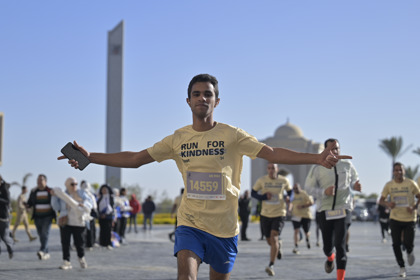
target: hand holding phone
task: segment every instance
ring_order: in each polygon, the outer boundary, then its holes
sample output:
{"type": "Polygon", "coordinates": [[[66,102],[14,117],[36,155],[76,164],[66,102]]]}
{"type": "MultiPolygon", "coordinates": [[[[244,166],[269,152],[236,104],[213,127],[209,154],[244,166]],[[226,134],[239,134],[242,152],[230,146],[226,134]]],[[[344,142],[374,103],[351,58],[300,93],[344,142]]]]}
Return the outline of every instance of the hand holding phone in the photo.
{"type": "Polygon", "coordinates": [[[70,160],[74,160],[78,162],[78,168],[79,170],[83,170],[90,162],[88,158],[78,149],[70,142],[68,142],[61,150],[62,153],[70,160]]]}

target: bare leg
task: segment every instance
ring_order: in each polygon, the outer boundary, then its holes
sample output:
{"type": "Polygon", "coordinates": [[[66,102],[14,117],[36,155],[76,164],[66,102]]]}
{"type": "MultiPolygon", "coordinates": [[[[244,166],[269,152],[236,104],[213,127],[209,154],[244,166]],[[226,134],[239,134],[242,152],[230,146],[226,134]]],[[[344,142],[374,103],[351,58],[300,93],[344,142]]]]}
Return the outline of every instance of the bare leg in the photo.
{"type": "Polygon", "coordinates": [[[299,242],[299,234],[300,228],[296,228],[298,229],[294,229],[294,245],[296,246],[299,242]]]}
{"type": "Polygon", "coordinates": [[[201,262],[201,259],[193,252],[189,250],[182,250],[177,253],[178,275],[178,280],[195,280],[197,279],[198,269],[201,262]]]}
{"type": "Polygon", "coordinates": [[[274,263],[279,249],[279,239],[278,241],[279,232],[274,230],[271,230],[270,236],[267,240],[267,242],[271,248],[270,249],[270,262],[274,263]]]}

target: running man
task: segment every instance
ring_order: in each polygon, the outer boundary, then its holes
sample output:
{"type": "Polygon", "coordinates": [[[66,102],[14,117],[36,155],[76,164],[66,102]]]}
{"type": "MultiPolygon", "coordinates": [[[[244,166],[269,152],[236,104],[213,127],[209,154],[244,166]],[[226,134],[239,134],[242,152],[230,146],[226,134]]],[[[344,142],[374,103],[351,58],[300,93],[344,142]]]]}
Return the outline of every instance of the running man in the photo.
{"type": "MultiPolygon", "coordinates": [[[[347,261],[346,250],[346,238],[347,232],[351,219],[351,213],[353,205],[352,198],[351,189],[361,192],[361,186],[357,172],[352,163],[348,160],[339,160],[333,169],[327,169],[321,166],[315,166],[311,168],[305,182],[305,188],[308,193],[316,197],[321,197],[321,205],[319,209],[319,214],[323,243],[323,249],[324,253],[327,257],[324,268],[327,273],[331,273],[334,269],[334,262],[335,258],[334,247],[335,247],[337,256],[336,260],[337,266],[337,280],[344,280],[347,261]]],[[[324,142],[324,146],[327,150],[333,142],[337,145],[331,151],[338,158],[340,154],[340,148],[338,140],[329,138],[324,142]]]]}
{"type": "Polygon", "coordinates": [[[312,215],[311,209],[310,208],[314,203],[312,196],[308,195],[305,191],[301,189],[300,184],[295,183],[293,187],[294,197],[292,204],[292,221],[294,229],[294,246],[293,253],[300,254],[298,246],[300,239],[300,228],[302,228],[305,234],[307,247],[309,249],[311,248],[309,239],[310,235],[310,230],[312,215]]]}
{"type": "Polygon", "coordinates": [[[288,179],[285,177],[278,174],[278,165],[271,162],[267,164],[267,174],[259,178],[253,186],[251,194],[252,197],[262,201],[262,207],[260,216],[262,228],[268,244],[270,247],[270,261],[265,270],[269,276],[275,276],[274,265],[276,257],[280,260],[282,256],[281,245],[281,240],[279,243],[279,238],[285,223],[287,211],[286,201],[288,205],[293,198],[293,192],[288,179]],[[284,198],[284,192],[287,192],[287,196],[284,198]],[[259,191],[263,194],[258,194],[259,191]]]}
{"type": "Polygon", "coordinates": [[[401,249],[401,235],[403,231],[403,240],[407,253],[407,261],[410,266],[414,265],[415,259],[413,248],[414,248],[415,229],[417,216],[417,208],[420,201],[420,190],[417,184],[412,180],[405,177],[405,169],[403,164],[397,161],[393,166],[393,179],[385,185],[380,198],[380,204],[391,209],[390,218],[390,226],[393,245],[392,245],[395,257],[400,269],[399,276],[405,278],[406,276],[406,272],[405,265],[401,249]],[[389,196],[390,200],[386,201],[389,196]],[[417,201],[414,200],[416,196],[417,201]]]}
{"type": "MultiPolygon", "coordinates": [[[[74,141],[74,145],[86,155],[92,163],[125,168],[136,168],[155,161],[159,162],[170,159],[175,161],[184,181],[185,191],[180,207],[177,214],[178,224],[175,235],[174,254],[177,258],[178,268],[178,279],[196,279],[200,263],[204,262],[210,264],[210,279],[229,279],[237,253],[237,241],[239,232],[238,213],[238,198],[240,191],[240,176],[242,168],[242,160],[245,155],[253,159],[257,157],[273,162],[287,164],[320,164],[328,168],[332,168],[340,158],[352,158],[347,156],[337,157],[331,151],[335,146],[334,142],[324,151],[320,154],[300,153],[285,149],[269,147],[241,129],[225,124],[214,121],[213,114],[220,101],[217,78],[207,74],[201,74],[194,77],[189,84],[187,102],[192,112],[192,124],[179,129],[150,148],[137,152],[101,153],[90,153],[74,141]]],[[[78,162],[74,160],[68,160],[69,164],[74,168],[78,168],[78,162]]],[[[65,159],[64,155],[57,159],[65,159]]]]}

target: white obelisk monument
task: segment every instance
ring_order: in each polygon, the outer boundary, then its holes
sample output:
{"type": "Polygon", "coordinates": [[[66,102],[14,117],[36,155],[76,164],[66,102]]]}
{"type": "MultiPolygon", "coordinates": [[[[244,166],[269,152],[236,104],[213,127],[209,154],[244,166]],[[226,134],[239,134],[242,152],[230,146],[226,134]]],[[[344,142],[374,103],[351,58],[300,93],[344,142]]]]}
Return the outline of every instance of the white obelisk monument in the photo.
{"type": "MultiPolygon", "coordinates": [[[[123,89],[123,39],[124,23],[122,20],[114,29],[108,32],[108,50],[107,73],[107,118],[106,141],[106,152],[111,153],[120,152],[122,148],[122,111],[123,89]]],[[[106,166],[105,175],[105,182],[112,187],[121,187],[121,168],[110,167],[106,166]]]]}

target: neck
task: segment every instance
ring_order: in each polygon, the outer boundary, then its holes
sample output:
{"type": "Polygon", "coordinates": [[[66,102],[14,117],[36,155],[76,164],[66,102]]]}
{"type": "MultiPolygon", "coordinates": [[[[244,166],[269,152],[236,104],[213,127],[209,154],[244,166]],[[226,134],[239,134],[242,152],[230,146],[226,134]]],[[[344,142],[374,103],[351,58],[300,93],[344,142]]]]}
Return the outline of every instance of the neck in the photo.
{"type": "Polygon", "coordinates": [[[396,179],[393,179],[398,183],[400,183],[404,181],[404,177],[396,179]]]}
{"type": "Polygon", "coordinates": [[[209,116],[201,119],[194,116],[193,117],[193,122],[192,127],[195,131],[199,131],[199,132],[203,131],[207,131],[213,128],[218,123],[214,121],[212,116],[209,116]]]}

